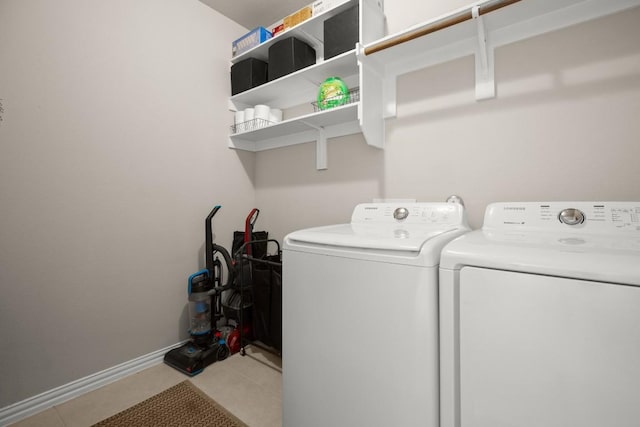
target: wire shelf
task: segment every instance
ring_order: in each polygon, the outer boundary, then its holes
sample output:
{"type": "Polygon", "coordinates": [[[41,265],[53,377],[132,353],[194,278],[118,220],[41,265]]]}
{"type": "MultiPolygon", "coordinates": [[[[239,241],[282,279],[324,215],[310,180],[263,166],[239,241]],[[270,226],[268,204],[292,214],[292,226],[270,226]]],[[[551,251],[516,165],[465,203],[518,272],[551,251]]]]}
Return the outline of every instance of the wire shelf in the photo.
{"type": "Polygon", "coordinates": [[[232,125],[231,126],[231,133],[234,134],[238,133],[251,131],[255,130],[275,124],[275,122],[259,118],[254,118],[254,119],[232,125]]]}
{"type": "Polygon", "coordinates": [[[313,102],[311,103],[314,109],[314,112],[318,112],[323,111],[340,106],[346,105],[359,102],[360,98],[360,92],[359,88],[350,89],[347,95],[342,95],[329,98],[325,99],[323,103],[324,105],[318,102],[313,102]]]}
{"type": "MultiPolygon", "coordinates": [[[[360,93],[359,88],[354,88],[349,90],[348,94],[325,99],[322,106],[317,102],[311,102],[315,112],[320,112],[337,107],[356,103],[360,101],[360,93]]],[[[276,124],[275,122],[259,118],[254,118],[254,119],[234,124],[230,126],[231,134],[235,134],[253,131],[276,124]]]]}

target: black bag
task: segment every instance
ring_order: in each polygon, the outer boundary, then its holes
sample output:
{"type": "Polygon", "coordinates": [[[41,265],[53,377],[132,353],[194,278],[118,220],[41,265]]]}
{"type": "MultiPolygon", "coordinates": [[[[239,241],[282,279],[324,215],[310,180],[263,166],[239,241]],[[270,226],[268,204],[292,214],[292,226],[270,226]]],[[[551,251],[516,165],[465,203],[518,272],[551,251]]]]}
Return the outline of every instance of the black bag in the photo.
{"type": "Polygon", "coordinates": [[[231,302],[231,295],[238,299],[242,294],[243,306],[243,324],[250,326],[249,335],[255,340],[280,351],[282,347],[282,274],[281,253],[279,245],[273,240],[277,246],[277,252],[272,255],[268,255],[268,232],[264,231],[251,232],[251,241],[245,244],[245,232],[236,231],[233,236],[232,251],[234,260],[233,271],[234,276],[232,293],[226,304],[229,317],[237,319],[239,311],[231,302]],[[248,248],[250,252],[249,257],[245,257],[248,248]],[[251,312],[248,316],[247,309],[251,312]]]}
{"type": "Polygon", "coordinates": [[[255,339],[280,351],[282,347],[282,273],[281,254],[265,256],[262,260],[269,261],[269,263],[254,261],[253,266],[252,288],[253,292],[253,334],[255,339]]]}
{"type": "MultiPolygon", "coordinates": [[[[261,241],[258,243],[250,243],[246,245],[250,247],[251,256],[259,259],[265,257],[267,253],[267,247],[268,231],[257,231],[251,233],[251,241],[261,241]]],[[[245,242],[244,241],[245,232],[241,231],[235,231],[233,235],[232,252],[232,257],[236,257],[236,252],[242,247],[245,242]]]]}

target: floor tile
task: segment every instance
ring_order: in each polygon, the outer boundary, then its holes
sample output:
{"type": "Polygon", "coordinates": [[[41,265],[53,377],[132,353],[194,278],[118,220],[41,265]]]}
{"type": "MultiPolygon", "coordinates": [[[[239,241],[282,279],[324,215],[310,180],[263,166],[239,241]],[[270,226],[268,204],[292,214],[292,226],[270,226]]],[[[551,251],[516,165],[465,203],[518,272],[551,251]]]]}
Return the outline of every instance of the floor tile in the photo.
{"type": "Polygon", "coordinates": [[[174,369],[164,364],[160,364],[129,376],[55,407],[67,427],[87,427],[138,403],[188,378],[174,369]]]}
{"type": "Polygon", "coordinates": [[[281,372],[282,370],[282,361],[281,357],[260,348],[251,346],[247,346],[245,349],[247,355],[251,356],[255,359],[260,361],[269,366],[281,372]]]}
{"type": "Polygon", "coordinates": [[[213,374],[206,377],[196,378],[192,380],[194,384],[239,418],[252,427],[259,427],[276,426],[280,424],[280,409],[281,405],[280,398],[272,392],[266,391],[256,383],[249,381],[246,377],[234,370],[218,370],[213,374]]]}
{"type": "Polygon", "coordinates": [[[199,388],[251,427],[281,427],[281,358],[250,345],[246,350],[246,356],[236,354],[225,360],[212,364],[200,374],[191,378],[162,363],[122,379],[28,418],[14,425],[18,427],[88,427],[108,417],[126,409],[178,383],[188,379],[199,388]]]}
{"type": "Polygon", "coordinates": [[[65,427],[62,419],[55,408],[50,408],[46,410],[28,418],[17,423],[11,424],[11,427],[65,427]]]}
{"type": "Polygon", "coordinates": [[[277,370],[248,356],[237,354],[228,359],[210,366],[203,373],[192,379],[194,384],[251,427],[281,427],[281,375],[277,370]]]}
{"type": "Polygon", "coordinates": [[[228,369],[232,369],[245,376],[249,380],[255,383],[266,391],[274,393],[279,396],[281,393],[281,370],[268,361],[264,361],[260,353],[254,354],[247,352],[246,356],[235,355],[221,364],[228,369]]]}

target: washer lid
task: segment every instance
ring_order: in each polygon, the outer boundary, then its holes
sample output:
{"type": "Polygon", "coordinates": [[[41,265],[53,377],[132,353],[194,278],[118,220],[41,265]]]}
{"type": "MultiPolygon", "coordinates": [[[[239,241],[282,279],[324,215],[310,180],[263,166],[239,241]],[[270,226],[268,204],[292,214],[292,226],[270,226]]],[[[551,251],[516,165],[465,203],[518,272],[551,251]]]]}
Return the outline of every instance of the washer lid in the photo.
{"type": "Polygon", "coordinates": [[[375,250],[413,252],[418,253],[426,242],[434,237],[459,228],[450,226],[446,228],[435,226],[361,224],[339,224],[296,231],[287,236],[287,242],[299,242],[308,244],[348,248],[370,249],[375,250]]]}
{"type": "Polygon", "coordinates": [[[438,265],[440,256],[440,251],[446,242],[469,230],[466,220],[464,209],[461,205],[449,203],[411,203],[407,204],[377,203],[369,203],[356,206],[351,223],[318,227],[296,231],[286,236],[284,240],[284,249],[291,249],[321,253],[334,252],[340,256],[379,260],[379,261],[392,259],[396,262],[407,262],[419,265],[438,265]]]}

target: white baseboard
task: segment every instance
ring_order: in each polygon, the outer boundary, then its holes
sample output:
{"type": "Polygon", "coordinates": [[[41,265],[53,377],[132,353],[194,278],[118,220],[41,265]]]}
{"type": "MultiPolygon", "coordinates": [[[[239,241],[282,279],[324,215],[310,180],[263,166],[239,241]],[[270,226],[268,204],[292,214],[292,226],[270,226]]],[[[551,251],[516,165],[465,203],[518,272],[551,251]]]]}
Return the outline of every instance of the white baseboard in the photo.
{"type": "Polygon", "coordinates": [[[53,389],[0,409],[0,426],[5,426],[19,421],[51,407],[55,406],[120,379],[162,362],[165,352],[184,343],[178,343],[126,362],[53,389]]]}

